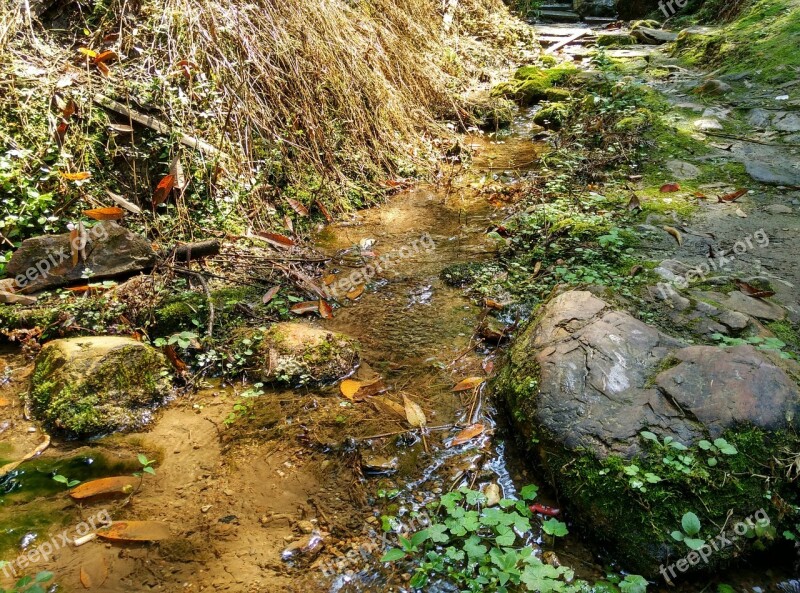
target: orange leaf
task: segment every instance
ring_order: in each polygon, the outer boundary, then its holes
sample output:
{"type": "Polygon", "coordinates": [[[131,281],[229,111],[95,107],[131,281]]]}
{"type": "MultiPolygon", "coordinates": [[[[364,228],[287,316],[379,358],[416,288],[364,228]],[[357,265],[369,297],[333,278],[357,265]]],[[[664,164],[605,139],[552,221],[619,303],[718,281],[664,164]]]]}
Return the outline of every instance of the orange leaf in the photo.
{"type": "Polygon", "coordinates": [[[83,211],[84,215],[95,220],[118,220],[124,217],[125,211],[118,207],[103,207],[83,211]]]}
{"type": "Polygon", "coordinates": [[[104,62],[100,62],[96,64],[96,65],[101,74],[106,77],[109,77],[111,73],[109,68],[104,62]]]}
{"type": "Polygon", "coordinates": [[[109,527],[98,530],[97,535],[102,538],[117,541],[156,541],[169,539],[171,536],[169,525],[163,522],[155,521],[117,521],[112,523],[109,527]]]}
{"type": "Polygon", "coordinates": [[[291,312],[297,314],[305,314],[315,312],[319,313],[319,301],[304,301],[306,302],[295,303],[290,309],[291,312]]]}
{"type": "Polygon", "coordinates": [[[77,486],[69,492],[70,497],[77,500],[105,496],[128,494],[138,485],[139,480],[132,476],[122,476],[118,477],[110,477],[88,481],[77,486]]]}
{"type": "Polygon", "coordinates": [[[69,124],[65,122],[62,122],[58,124],[55,132],[56,138],[61,144],[63,142],[67,131],[69,127],[69,124]]]}
{"type": "Polygon", "coordinates": [[[333,309],[330,304],[323,299],[319,299],[319,313],[322,318],[327,319],[332,319],[334,316],[333,309]]]}
{"type": "Polygon", "coordinates": [[[98,64],[105,63],[111,61],[115,61],[119,59],[117,53],[111,50],[107,50],[97,55],[93,59],[94,63],[100,65],[98,64]]]}
{"type": "Polygon", "coordinates": [[[669,193],[676,192],[680,190],[680,185],[677,183],[668,183],[661,186],[660,191],[662,193],[669,193]]]}
{"type": "Polygon", "coordinates": [[[352,401],[357,402],[363,401],[372,396],[386,390],[386,388],[382,380],[378,379],[368,382],[364,382],[351,379],[345,379],[340,385],[340,391],[344,397],[352,401]]]}
{"type": "Polygon", "coordinates": [[[68,173],[62,172],[61,175],[64,179],[71,181],[82,181],[90,178],[92,173],[86,172],[68,173]]]}
{"type": "Polygon", "coordinates": [[[454,392],[466,391],[473,389],[483,383],[484,378],[480,377],[469,377],[459,382],[452,390],[454,392]]]}
{"type": "Polygon", "coordinates": [[[736,279],[733,282],[741,292],[750,297],[755,298],[767,298],[775,295],[775,292],[770,290],[762,290],[746,282],[736,279]]]}
{"type": "Polygon", "coordinates": [[[742,188],[732,192],[724,195],[718,198],[718,202],[732,202],[736,200],[747,193],[748,189],[742,188]]]}
{"type": "Polygon", "coordinates": [[[275,297],[282,287],[280,285],[276,285],[269,289],[262,298],[262,303],[266,305],[275,297]]]}
{"type": "Polygon", "coordinates": [[[163,349],[164,354],[179,374],[184,374],[187,369],[186,363],[181,360],[178,356],[173,346],[171,345],[165,345],[163,349]]]}
{"type": "Polygon", "coordinates": [[[173,175],[169,174],[162,179],[157,186],[152,199],[153,206],[157,206],[165,202],[168,198],[170,193],[174,187],[175,179],[173,175]]]}
{"type": "Polygon", "coordinates": [[[483,424],[473,424],[464,429],[457,434],[450,443],[450,446],[458,446],[463,444],[478,436],[483,433],[485,428],[483,424]]]}
{"type": "Polygon", "coordinates": [[[504,306],[503,304],[495,300],[486,297],[485,302],[485,306],[488,308],[497,310],[501,310],[505,307],[504,306]]]}
{"type": "Polygon", "coordinates": [[[62,118],[68,119],[76,112],[77,108],[76,103],[70,98],[62,111],[62,118]]]}
{"type": "Polygon", "coordinates": [[[303,204],[296,200],[291,198],[285,198],[288,203],[296,213],[303,217],[308,216],[308,210],[303,204]]]}
{"type": "Polygon", "coordinates": [[[328,210],[324,204],[318,199],[314,201],[316,205],[328,223],[333,223],[333,218],[328,210]]]}
{"type": "Polygon", "coordinates": [[[346,294],[346,297],[350,300],[355,300],[363,294],[365,290],[365,285],[361,284],[346,294]]]}
{"type": "Polygon", "coordinates": [[[108,568],[106,559],[102,556],[95,556],[87,560],[81,565],[79,578],[84,588],[88,589],[101,587],[107,579],[108,575],[108,568]]]}
{"type": "Polygon", "coordinates": [[[256,234],[267,241],[270,244],[279,247],[284,248],[288,248],[294,246],[295,242],[290,238],[284,235],[278,233],[262,232],[257,232],[256,234]]]}
{"type": "Polygon", "coordinates": [[[329,274],[325,276],[324,276],[322,280],[323,282],[326,286],[330,286],[332,284],[336,281],[336,275],[334,274],[329,274]]]}

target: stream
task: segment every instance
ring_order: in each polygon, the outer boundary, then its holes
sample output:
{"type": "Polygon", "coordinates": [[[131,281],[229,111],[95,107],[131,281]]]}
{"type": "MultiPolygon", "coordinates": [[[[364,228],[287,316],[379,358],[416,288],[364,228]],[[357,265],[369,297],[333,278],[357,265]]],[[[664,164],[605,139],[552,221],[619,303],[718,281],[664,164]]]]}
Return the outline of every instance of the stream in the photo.
{"type": "MultiPolygon", "coordinates": [[[[545,146],[531,141],[531,112],[520,112],[510,134],[470,134],[463,140],[475,151],[472,162],[447,164],[440,185],[405,188],[380,206],[359,212],[320,231],[315,241],[320,252],[357,255],[365,266],[381,255],[394,255],[368,284],[363,295],[337,309],[334,318],[317,322],[323,327],[350,335],[362,343],[363,363],[355,375],[359,380],[381,377],[394,401],[403,395],[422,406],[429,426],[424,441],[408,430],[404,420],[366,402],[350,402],[341,396],[337,384],[319,389],[268,389],[257,398],[248,398],[245,418],[226,425],[233,406],[252,385],[211,383],[196,393],[180,396],[158,413],[150,431],[102,438],[89,443],[55,441],[41,456],[20,466],[0,482],[0,543],[3,558],[10,558],[106,508],[115,519],[155,519],[169,522],[176,537],[157,546],[92,542],[82,547],[64,546],[33,570],[53,570],[61,592],[86,589],[82,574],[95,574],[92,589],[106,591],[327,591],[343,593],[402,590],[408,578],[379,562],[382,544],[381,515],[396,514],[400,522],[448,490],[464,485],[478,488],[497,483],[504,497],[516,497],[519,487],[539,483],[541,503],[559,506],[538,477],[528,473],[484,387],[455,393],[452,386],[466,378],[491,375],[499,349],[481,338],[478,330],[486,312],[439,278],[446,265],[493,259],[495,248],[487,232],[509,215],[506,205],[491,199],[490,184],[509,184],[532,167],[545,146]],[[140,489],[131,500],[74,505],[51,477],[56,473],[78,480],[136,472],[138,452],[156,459],[156,476],[145,476],[140,489]],[[282,560],[285,548],[308,532],[322,535],[326,548],[310,565],[282,560]],[[484,424],[483,434],[463,445],[447,446],[460,429],[475,423],[484,424]]],[[[25,391],[31,367],[18,351],[5,351],[0,362],[0,428],[3,432],[0,459],[11,460],[40,443],[41,434],[20,415],[19,395],[25,391]]],[[[577,533],[559,541],[553,552],[581,578],[600,579],[614,562],[592,556],[577,533]]],[[[755,569],[724,575],[724,582],[759,593],[791,575],[755,569]]],[[[339,280],[362,268],[355,264],[328,269],[339,280]]],[[[537,526],[527,544],[545,547],[537,526]]],[[[711,590],[706,583],[681,586],[687,592],[711,590]]],[[[500,315],[510,326],[525,312],[500,315]]],[[[447,585],[430,585],[428,591],[453,591],[447,585]]]]}

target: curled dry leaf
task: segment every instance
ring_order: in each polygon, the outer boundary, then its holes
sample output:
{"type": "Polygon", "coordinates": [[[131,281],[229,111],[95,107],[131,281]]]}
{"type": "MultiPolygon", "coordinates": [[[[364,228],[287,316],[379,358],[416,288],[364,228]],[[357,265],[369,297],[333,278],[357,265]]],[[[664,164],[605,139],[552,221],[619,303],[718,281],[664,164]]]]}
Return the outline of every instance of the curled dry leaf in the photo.
{"type": "Polygon", "coordinates": [[[119,58],[117,54],[112,50],[108,50],[96,55],[93,59],[93,62],[98,65],[113,61],[117,61],[119,58]]]}
{"type": "Polygon", "coordinates": [[[168,198],[170,193],[174,187],[175,182],[175,178],[172,174],[168,174],[159,182],[154,192],[152,200],[153,206],[157,206],[165,202],[168,198]]]}
{"type": "Polygon", "coordinates": [[[63,143],[67,132],[69,128],[69,124],[65,122],[60,122],[56,128],[55,133],[56,140],[60,143],[63,143]]]}
{"type": "Polygon", "coordinates": [[[627,209],[630,211],[641,210],[641,202],[638,196],[634,193],[631,197],[627,205],[627,209]]]}
{"type": "Polygon", "coordinates": [[[164,354],[179,374],[182,375],[188,370],[188,366],[179,357],[175,349],[172,345],[165,345],[163,349],[164,354]]]}
{"type": "Polygon", "coordinates": [[[365,285],[360,284],[346,294],[346,296],[349,300],[353,301],[357,299],[364,293],[365,289],[365,285]]]}
{"type": "Polygon", "coordinates": [[[344,380],[340,385],[340,391],[342,395],[351,401],[358,402],[363,401],[386,390],[386,386],[380,378],[368,382],[349,379],[344,380]]]}
{"type": "Polygon", "coordinates": [[[319,301],[305,301],[303,302],[297,303],[291,306],[290,311],[296,314],[319,313],[319,301]]]}
{"type": "Polygon", "coordinates": [[[466,443],[483,433],[486,427],[482,424],[472,424],[458,433],[450,443],[450,447],[458,446],[466,443]]]}
{"type": "Polygon", "coordinates": [[[383,412],[392,415],[397,416],[402,419],[406,419],[405,410],[403,406],[387,397],[373,397],[370,401],[379,412],[383,412]]]}
{"type": "Polygon", "coordinates": [[[318,304],[318,308],[320,316],[324,319],[332,319],[334,316],[333,307],[328,303],[324,299],[320,298],[318,304]]]}
{"type": "Polygon", "coordinates": [[[333,218],[328,210],[324,204],[319,199],[315,199],[315,203],[317,207],[323,215],[328,223],[333,223],[333,218]]]}
{"type": "Polygon", "coordinates": [[[111,131],[122,134],[129,133],[133,133],[134,130],[132,126],[121,124],[108,124],[107,127],[111,131]]]}
{"type": "Polygon", "coordinates": [[[77,173],[62,172],[61,177],[69,181],[81,181],[89,179],[91,176],[91,172],[75,172],[77,173]]]}
{"type": "Polygon", "coordinates": [[[294,246],[295,244],[294,240],[284,235],[278,233],[264,232],[257,232],[256,234],[272,245],[277,247],[286,248],[294,246]]]}
{"type": "Polygon", "coordinates": [[[679,245],[682,245],[683,241],[681,233],[676,228],[668,226],[664,226],[663,229],[665,231],[672,236],[673,236],[679,245]]]}
{"type": "Polygon", "coordinates": [[[406,418],[410,425],[415,428],[425,428],[427,425],[427,419],[421,407],[416,403],[406,396],[404,394],[403,399],[406,418]]]}
{"type": "Polygon", "coordinates": [[[62,117],[65,119],[69,119],[72,115],[76,113],[77,109],[77,105],[73,99],[69,99],[62,110],[62,117]]]}
{"type": "Polygon", "coordinates": [[[103,496],[122,495],[130,494],[139,483],[139,479],[132,476],[121,476],[117,477],[110,477],[88,481],[77,486],[69,492],[70,497],[77,500],[92,498],[103,496]]]}
{"type": "Polygon", "coordinates": [[[116,541],[158,541],[168,539],[172,536],[168,524],[158,521],[115,521],[109,526],[97,531],[98,537],[109,540],[116,541]]]}
{"type": "Polygon", "coordinates": [[[497,310],[501,310],[504,308],[504,304],[501,303],[493,299],[487,298],[486,298],[484,303],[487,308],[497,310]]]}
{"type": "Polygon", "coordinates": [[[770,290],[764,290],[754,286],[742,280],[737,279],[733,281],[735,286],[743,293],[748,296],[755,298],[767,298],[775,295],[775,292],[770,290]]]}
{"type": "Polygon", "coordinates": [[[733,192],[724,195],[719,197],[718,200],[720,202],[733,202],[747,193],[748,190],[745,188],[740,188],[733,192]]]}
{"type": "Polygon", "coordinates": [[[484,382],[484,377],[469,377],[459,382],[452,390],[454,392],[458,392],[465,391],[473,389],[478,386],[484,382]]]}
{"type": "Polygon", "coordinates": [[[127,200],[122,196],[114,193],[107,189],[105,194],[121,207],[125,209],[134,214],[141,214],[141,209],[137,205],[132,203],[127,200]]]}
{"type": "Polygon", "coordinates": [[[482,491],[486,499],[485,507],[491,507],[496,506],[502,498],[502,494],[499,485],[495,483],[491,483],[486,486],[482,491]]]}
{"type": "Polygon", "coordinates": [[[660,191],[662,193],[670,193],[679,191],[681,189],[680,184],[672,182],[674,183],[667,183],[661,186],[660,191]]]}
{"type": "Polygon", "coordinates": [[[302,203],[295,199],[291,198],[286,198],[287,202],[296,213],[304,217],[308,216],[309,211],[302,203]]]}
{"type": "Polygon", "coordinates": [[[118,220],[124,218],[125,211],[118,207],[103,207],[83,211],[83,214],[89,218],[100,221],[105,220],[118,220]]]}
{"type": "Polygon", "coordinates": [[[262,298],[262,303],[266,305],[277,295],[280,290],[281,286],[277,285],[271,288],[266,292],[262,298]]]}
{"type": "Polygon", "coordinates": [[[110,77],[111,72],[109,67],[103,62],[98,62],[96,66],[101,74],[105,77],[110,77]]]}

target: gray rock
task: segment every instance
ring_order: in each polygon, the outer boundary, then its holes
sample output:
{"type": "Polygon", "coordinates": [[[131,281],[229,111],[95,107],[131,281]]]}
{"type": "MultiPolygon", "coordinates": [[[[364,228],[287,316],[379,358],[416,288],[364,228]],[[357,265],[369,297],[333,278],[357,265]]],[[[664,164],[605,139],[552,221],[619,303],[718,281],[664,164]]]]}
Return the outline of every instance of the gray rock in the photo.
{"type": "Polygon", "coordinates": [[[582,17],[612,17],[616,16],[616,8],[614,0],[576,0],[573,5],[574,10],[582,17]]]}
{"type": "Polygon", "coordinates": [[[699,176],[701,172],[699,168],[687,162],[678,160],[669,160],[664,164],[676,179],[683,180],[693,179],[699,176]]]}
{"type": "Polygon", "coordinates": [[[663,30],[644,27],[640,27],[633,30],[631,34],[638,39],[641,43],[655,45],[671,42],[676,40],[678,35],[675,33],[663,30]]]}
{"type": "Polygon", "coordinates": [[[747,296],[741,292],[736,291],[730,293],[725,297],[720,300],[720,304],[725,308],[735,311],[760,319],[770,321],[782,320],[786,315],[786,311],[781,307],[768,301],[747,296]]]}
{"type": "Polygon", "coordinates": [[[86,269],[92,270],[92,280],[98,280],[132,274],[152,267],[157,259],[149,241],[131,232],[112,221],[104,221],[85,231],[87,241],[84,249],[86,259],[73,264],[70,233],[55,235],[45,235],[25,240],[14,253],[6,268],[6,274],[17,279],[18,292],[28,293],[65,286],[82,279],[86,269]]]}
{"type": "Polygon", "coordinates": [[[772,115],[769,111],[759,108],[755,108],[750,111],[747,120],[748,124],[756,128],[765,129],[770,126],[772,115]]]}
{"type": "Polygon", "coordinates": [[[733,330],[743,330],[749,324],[750,318],[746,315],[737,311],[731,311],[727,310],[720,314],[717,318],[722,324],[733,330]]]}
{"type": "Polygon", "coordinates": [[[722,130],[723,128],[719,121],[713,118],[700,118],[694,122],[694,125],[698,130],[705,131],[722,130]]]}
{"type": "Polygon", "coordinates": [[[791,207],[781,204],[773,204],[766,207],[763,209],[771,214],[791,214],[795,211],[791,207]]]}
{"type": "Polygon", "coordinates": [[[716,79],[707,79],[694,88],[692,92],[702,96],[718,96],[723,95],[731,91],[731,86],[723,81],[716,79]]]}
{"type": "Polygon", "coordinates": [[[779,112],[775,114],[772,124],[774,128],[779,131],[793,133],[800,132],[800,115],[793,112],[779,112]]]}
{"type": "Polygon", "coordinates": [[[764,162],[755,160],[746,160],[744,163],[746,171],[754,180],[771,185],[786,185],[791,186],[800,185],[800,170],[794,169],[776,164],[768,164],[764,162]]]}

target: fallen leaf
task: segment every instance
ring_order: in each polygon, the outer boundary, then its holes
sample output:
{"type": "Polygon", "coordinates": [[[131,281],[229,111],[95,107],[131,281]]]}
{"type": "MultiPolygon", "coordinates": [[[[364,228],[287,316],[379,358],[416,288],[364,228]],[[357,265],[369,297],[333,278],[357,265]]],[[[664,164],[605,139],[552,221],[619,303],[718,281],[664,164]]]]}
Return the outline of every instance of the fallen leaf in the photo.
{"type": "Polygon", "coordinates": [[[0,398],[0,407],[5,407],[9,405],[10,405],[11,401],[5,398],[1,397],[0,398]]]}
{"type": "Polygon", "coordinates": [[[370,399],[371,402],[377,410],[391,415],[395,415],[403,419],[406,419],[405,410],[403,406],[386,397],[375,397],[370,399]]]}
{"type": "Polygon", "coordinates": [[[454,392],[458,392],[465,391],[473,389],[478,386],[484,382],[484,377],[469,377],[459,382],[452,390],[454,392]]]}
{"type": "Polygon", "coordinates": [[[490,358],[486,358],[482,363],[482,369],[487,375],[491,375],[494,369],[494,361],[490,358]]]}
{"type": "Polygon", "coordinates": [[[755,298],[767,298],[775,295],[775,292],[770,290],[762,290],[742,280],[735,279],[733,282],[736,287],[743,293],[748,296],[755,298]]]}
{"type": "Polygon", "coordinates": [[[404,394],[403,399],[406,418],[410,425],[415,428],[425,428],[427,424],[427,419],[421,407],[416,403],[406,396],[404,394]]]}
{"type": "Polygon", "coordinates": [[[540,514],[552,517],[557,516],[561,513],[560,509],[536,503],[529,506],[529,510],[534,513],[540,514]]]}
{"type": "Polygon", "coordinates": [[[179,150],[173,159],[170,165],[170,174],[175,178],[174,185],[181,193],[185,190],[188,185],[189,181],[184,173],[181,161],[181,154],[179,150]]]}
{"type": "Polygon", "coordinates": [[[64,139],[69,127],[69,124],[65,122],[60,122],[56,128],[55,133],[56,138],[59,143],[63,143],[64,139]]]}
{"type": "Polygon", "coordinates": [[[117,477],[110,477],[93,480],[83,483],[70,490],[69,494],[71,498],[78,500],[103,496],[130,494],[135,487],[139,484],[139,479],[132,476],[121,476],[117,477]]]}
{"type": "Polygon", "coordinates": [[[668,183],[661,186],[660,191],[662,193],[669,193],[676,192],[680,190],[680,185],[677,183],[668,183]]]}
{"type": "Polygon", "coordinates": [[[170,193],[174,187],[175,181],[175,177],[169,173],[159,182],[153,195],[152,202],[154,207],[164,203],[168,198],[170,193]]]}
{"type": "Polygon", "coordinates": [[[0,290],[0,303],[12,304],[29,305],[33,304],[37,302],[37,298],[35,297],[15,294],[11,292],[3,290],[0,290]]]}
{"type": "Polygon", "coordinates": [[[320,298],[318,303],[318,307],[320,316],[324,319],[333,319],[334,315],[333,309],[330,304],[325,301],[324,299],[320,298]]]}
{"type": "Polygon", "coordinates": [[[485,428],[484,424],[472,424],[458,433],[450,443],[450,447],[458,446],[466,443],[484,432],[485,428]]]}
{"type": "Polygon", "coordinates": [[[284,235],[277,233],[259,231],[256,234],[272,245],[283,248],[288,248],[294,246],[295,244],[294,240],[284,235]]]}
{"type": "Polygon", "coordinates": [[[69,99],[66,104],[62,110],[62,117],[65,119],[69,119],[72,115],[76,113],[77,107],[75,101],[71,99],[69,99]]]}
{"type": "Polygon", "coordinates": [[[77,51],[83,55],[87,57],[93,59],[95,58],[99,55],[96,51],[83,47],[77,49],[77,51]]]}
{"type": "Polygon", "coordinates": [[[88,217],[95,220],[118,220],[123,218],[125,213],[124,210],[118,207],[103,207],[83,211],[83,214],[88,217]]]}
{"type": "Polygon", "coordinates": [[[737,208],[735,212],[736,215],[741,218],[747,218],[748,216],[741,208],[737,208]]]}
{"type": "Polygon", "coordinates": [[[719,197],[718,200],[720,202],[733,202],[744,195],[749,191],[745,188],[740,188],[733,192],[724,195],[719,197]]]}
{"type": "Polygon", "coordinates": [[[90,558],[81,565],[79,578],[82,585],[87,589],[97,588],[102,586],[108,577],[108,568],[106,559],[102,556],[95,556],[90,558]]]}
{"type": "Polygon", "coordinates": [[[541,261],[537,261],[535,265],[533,270],[532,275],[534,278],[538,275],[540,271],[542,266],[542,262],[541,261]]]}
{"type": "Polygon", "coordinates": [[[323,215],[328,223],[333,223],[333,218],[328,210],[324,204],[318,199],[316,198],[315,203],[317,207],[323,215]]]}
{"type": "Polygon", "coordinates": [[[681,233],[673,227],[667,226],[662,227],[664,231],[673,236],[680,246],[682,243],[683,242],[681,233]]]}
{"type": "Polygon", "coordinates": [[[88,172],[75,172],[77,173],[62,172],[61,175],[63,178],[69,181],[82,181],[90,178],[92,173],[88,172]]]}
{"type": "Polygon", "coordinates": [[[501,310],[505,307],[504,306],[503,304],[495,300],[488,298],[486,298],[484,303],[486,307],[492,309],[497,310],[501,310]]]}
{"type": "Polygon", "coordinates": [[[175,349],[172,345],[165,345],[163,349],[164,354],[179,374],[183,374],[188,370],[187,364],[180,359],[175,349]]]}
{"type": "Polygon", "coordinates": [[[110,69],[105,63],[101,62],[96,64],[96,66],[100,72],[104,77],[110,77],[111,71],[110,73],[110,69]]]}
{"type": "Polygon", "coordinates": [[[168,524],[160,521],[115,521],[109,526],[96,531],[99,538],[115,541],[156,541],[168,539],[172,536],[168,524]]]}
{"type": "Polygon", "coordinates": [[[343,396],[352,401],[357,402],[363,401],[368,398],[386,390],[385,383],[379,378],[371,381],[360,381],[352,379],[345,379],[340,385],[340,391],[343,396]]]}
{"type": "Polygon", "coordinates": [[[707,199],[707,196],[703,193],[699,191],[696,191],[693,193],[694,197],[695,197],[699,199],[707,199]]]}
{"type": "Polygon", "coordinates": [[[287,213],[285,216],[284,214],[284,222],[285,228],[291,233],[295,232],[294,231],[294,226],[293,222],[291,218],[287,213]]]}
{"type": "Polygon", "coordinates": [[[109,197],[116,203],[123,208],[134,214],[141,214],[141,209],[136,205],[128,201],[122,196],[114,193],[107,189],[105,191],[107,196],[109,197]]]}
{"type": "Polygon", "coordinates": [[[336,280],[336,275],[334,274],[326,274],[328,275],[324,276],[322,280],[324,285],[329,286],[335,282],[336,280]]]}
{"type": "Polygon", "coordinates": [[[365,289],[365,285],[360,284],[346,294],[346,296],[349,300],[353,301],[360,297],[364,293],[365,289]]]}
{"type": "Polygon", "coordinates": [[[290,311],[296,314],[305,314],[314,312],[319,313],[319,301],[306,301],[304,302],[297,303],[291,306],[290,311]]]}
{"type": "Polygon", "coordinates": [[[108,50],[96,55],[93,59],[93,61],[96,65],[107,63],[105,62],[115,61],[119,59],[117,53],[112,50],[108,50]]]}
{"type": "Polygon", "coordinates": [[[482,491],[486,498],[485,507],[491,507],[496,506],[502,498],[501,490],[498,484],[492,483],[486,486],[482,491]]]}
{"type": "Polygon", "coordinates": [[[627,205],[627,209],[630,211],[641,210],[641,202],[636,194],[632,194],[632,195],[627,205]]]}
{"type": "Polygon", "coordinates": [[[262,303],[266,305],[277,295],[281,288],[280,284],[271,288],[266,292],[262,298],[262,303]]]}
{"type": "Polygon", "coordinates": [[[308,216],[308,209],[301,203],[297,200],[290,198],[286,198],[287,203],[291,206],[294,211],[301,216],[305,217],[308,216]]]}
{"type": "Polygon", "coordinates": [[[134,128],[128,125],[120,124],[108,124],[107,127],[110,130],[119,133],[134,133],[134,128]]]}

